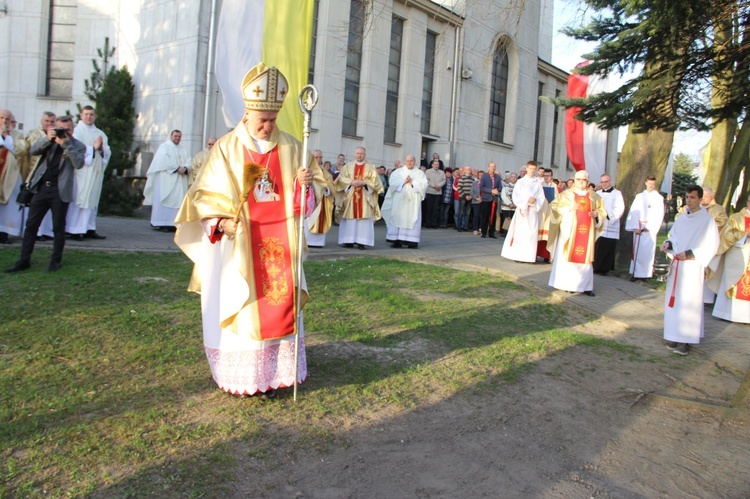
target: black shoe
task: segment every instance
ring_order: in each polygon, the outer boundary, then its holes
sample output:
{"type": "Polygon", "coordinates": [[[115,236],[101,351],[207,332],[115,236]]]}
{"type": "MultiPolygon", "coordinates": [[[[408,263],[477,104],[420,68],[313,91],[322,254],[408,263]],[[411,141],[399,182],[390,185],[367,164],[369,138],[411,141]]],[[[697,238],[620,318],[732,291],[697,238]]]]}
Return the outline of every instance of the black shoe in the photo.
{"type": "Polygon", "coordinates": [[[494,235],[489,235],[488,237],[493,239],[497,239],[497,236],[493,234],[494,235]]]}
{"type": "Polygon", "coordinates": [[[358,249],[361,250],[365,250],[365,246],[361,244],[357,244],[358,249]]]}
{"type": "Polygon", "coordinates": [[[596,296],[594,292],[592,291],[584,291],[583,294],[593,297],[596,296]]]}
{"type": "Polygon", "coordinates": [[[270,389],[265,392],[263,392],[259,394],[259,398],[262,400],[267,400],[275,398],[278,392],[274,389],[270,389]]]}
{"type": "Polygon", "coordinates": [[[459,227],[455,229],[457,230],[455,231],[459,232],[463,232],[463,229],[459,227]]]}
{"type": "Polygon", "coordinates": [[[347,248],[353,248],[354,246],[354,244],[352,243],[344,243],[344,245],[343,246],[347,248]]]}
{"type": "Polygon", "coordinates": [[[0,244],[10,244],[9,239],[9,237],[8,233],[4,232],[0,232],[0,244]]]}
{"type": "Polygon", "coordinates": [[[644,279],[641,278],[631,277],[630,280],[630,282],[636,282],[644,279]]]}
{"type": "Polygon", "coordinates": [[[96,231],[92,230],[90,230],[86,233],[86,237],[93,239],[100,240],[106,239],[106,236],[99,235],[96,231]]]}
{"type": "Polygon", "coordinates": [[[59,262],[51,262],[47,268],[47,272],[56,272],[61,269],[61,263],[59,262]]]}
{"type": "Polygon", "coordinates": [[[666,348],[671,351],[671,350],[675,350],[679,345],[680,347],[680,343],[677,342],[667,341],[665,345],[666,348]]]}
{"type": "Polygon", "coordinates": [[[410,249],[417,249],[418,247],[418,243],[407,243],[407,247],[410,249]]]}
{"type": "Polygon", "coordinates": [[[13,273],[26,270],[30,267],[30,263],[24,263],[20,261],[18,261],[12,266],[4,270],[5,273],[13,273]]]}
{"type": "Polygon", "coordinates": [[[690,349],[689,345],[685,343],[682,343],[670,351],[674,354],[684,356],[688,355],[690,349]]]}
{"type": "Polygon", "coordinates": [[[551,262],[550,263],[550,258],[544,258],[543,261],[545,264],[550,264],[551,262]]]}
{"type": "Polygon", "coordinates": [[[84,240],[83,234],[71,234],[70,237],[71,240],[80,242],[84,240]]]}
{"type": "Polygon", "coordinates": [[[391,248],[402,248],[402,244],[399,242],[395,242],[390,245],[391,248]]]}
{"type": "Polygon", "coordinates": [[[485,235],[481,235],[481,238],[487,238],[487,236],[485,235]]]}

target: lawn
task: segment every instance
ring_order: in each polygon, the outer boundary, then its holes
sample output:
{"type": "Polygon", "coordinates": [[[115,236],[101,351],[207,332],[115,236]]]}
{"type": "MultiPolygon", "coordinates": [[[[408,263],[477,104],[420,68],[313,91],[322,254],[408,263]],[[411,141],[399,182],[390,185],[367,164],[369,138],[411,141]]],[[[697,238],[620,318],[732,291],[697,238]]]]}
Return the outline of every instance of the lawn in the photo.
{"type": "MultiPolygon", "coordinates": [[[[637,357],[634,348],[571,331],[571,327],[591,319],[534,296],[525,286],[500,277],[387,259],[367,258],[308,262],[305,267],[311,298],[305,311],[309,378],[300,388],[296,404],[288,391],[271,401],[227,395],[214,386],[202,347],[199,296],[185,292],[191,269],[189,262],[179,254],[102,254],[66,251],[63,270],[53,274],[44,273],[49,253],[41,249],[34,253],[34,267],[27,272],[2,276],[0,324],[0,497],[83,496],[118,497],[167,496],[218,496],[227,491],[239,462],[250,461],[272,464],[272,457],[280,451],[303,448],[323,452],[342,441],[344,429],[376,421],[384,414],[403,414],[431,400],[452,396],[479,397],[521,377],[539,359],[574,346],[637,357]]],[[[17,251],[0,250],[0,267],[13,264],[17,251]]]]}

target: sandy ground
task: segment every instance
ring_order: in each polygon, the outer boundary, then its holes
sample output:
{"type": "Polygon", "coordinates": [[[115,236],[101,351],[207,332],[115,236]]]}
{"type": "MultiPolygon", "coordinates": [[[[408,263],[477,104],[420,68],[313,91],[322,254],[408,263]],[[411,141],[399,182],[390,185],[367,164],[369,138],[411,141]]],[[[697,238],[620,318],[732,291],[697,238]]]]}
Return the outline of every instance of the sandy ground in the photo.
{"type": "MultiPolygon", "coordinates": [[[[743,418],[725,418],[720,411],[685,408],[674,401],[688,400],[725,406],[741,380],[741,374],[694,355],[683,359],[668,353],[659,341],[632,335],[621,324],[593,322],[578,330],[637,345],[639,356],[581,346],[538,360],[532,369],[512,383],[500,383],[490,390],[470,388],[449,397],[434,396],[415,410],[395,414],[353,415],[350,420],[332,422],[337,435],[327,447],[301,450],[291,446],[275,449],[269,457],[257,461],[239,442],[235,448],[240,464],[234,486],[236,497],[306,497],[317,498],[360,497],[619,497],[717,497],[738,498],[750,496],[750,430],[743,418]]],[[[342,355],[351,355],[351,345],[342,349],[342,355]]]]}

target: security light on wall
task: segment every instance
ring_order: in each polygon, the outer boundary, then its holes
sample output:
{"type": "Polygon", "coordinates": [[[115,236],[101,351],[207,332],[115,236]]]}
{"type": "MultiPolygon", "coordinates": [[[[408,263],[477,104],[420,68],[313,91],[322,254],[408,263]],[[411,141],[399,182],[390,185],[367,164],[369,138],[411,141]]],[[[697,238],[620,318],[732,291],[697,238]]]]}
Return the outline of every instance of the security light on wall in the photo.
{"type": "Polygon", "coordinates": [[[461,73],[461,77],[464,79],[469,79],[472,77],[473,73],[470,69],[463,69],[461,73]]]}

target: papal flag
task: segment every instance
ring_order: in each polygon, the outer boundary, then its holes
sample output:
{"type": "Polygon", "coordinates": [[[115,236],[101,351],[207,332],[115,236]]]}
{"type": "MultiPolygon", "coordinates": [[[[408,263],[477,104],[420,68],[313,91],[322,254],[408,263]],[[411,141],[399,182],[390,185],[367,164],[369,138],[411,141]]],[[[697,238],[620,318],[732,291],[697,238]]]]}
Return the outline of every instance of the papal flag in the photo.
{"type": "Polygon", "coordinates": [[[223,0],[221,8],[216,38],[215,74],[223,99],[223,113],[227,126],[233,127],[241,120],[244,113],[244,104],[241,92],[241,84],[246,72],[261,61],[270,66],[276,66],[285,76],[289,85],[289,93],[277,121],[280,128],[302,140],[303,117],[297,102],[300,90],[307,84],[312,36],[314,0],[223,0]]]}
{"type": "MultiPolygon", "coordinates": [[[[608,132],[599,128],[595,123],[589,124],[574,118],[580,111],[580,107],[572,107],[566,110],[565,119],[566,142],[568,158],[576,171],[586,170],[592,182],[597,182],[601,174],[605,174],[608,132]]],[[[586,75],[571,73],[568,80],[567,98],[585,98],[607,90],[607,80],[594,75],[586,75]]],[[[590,61],[584,61],[575,67],[587,66],[590,61]]]]}

